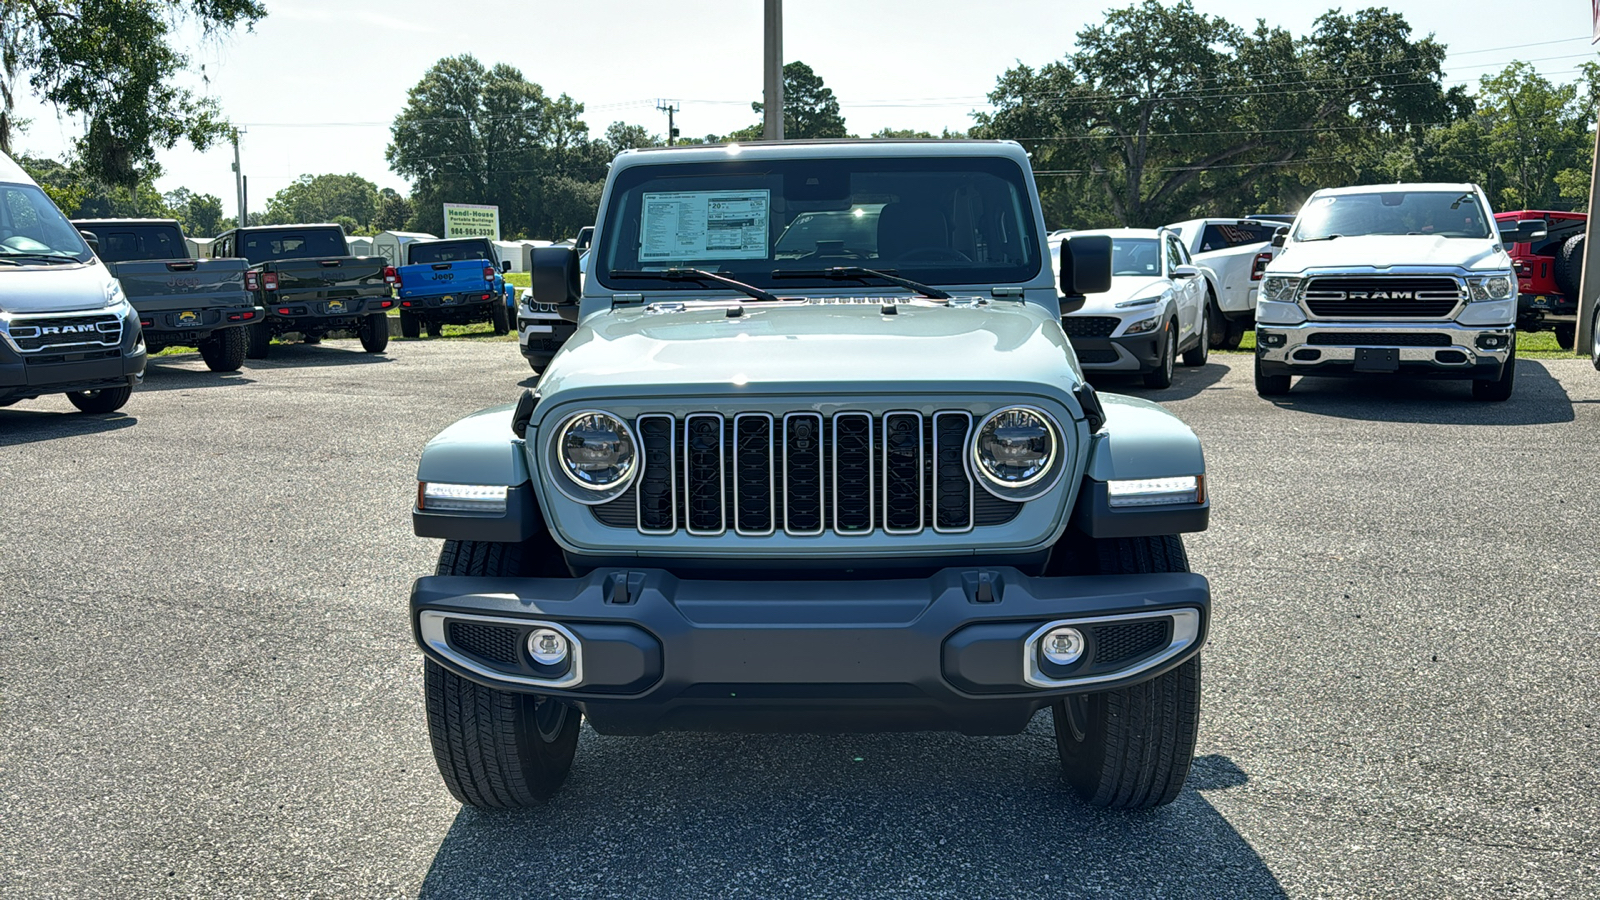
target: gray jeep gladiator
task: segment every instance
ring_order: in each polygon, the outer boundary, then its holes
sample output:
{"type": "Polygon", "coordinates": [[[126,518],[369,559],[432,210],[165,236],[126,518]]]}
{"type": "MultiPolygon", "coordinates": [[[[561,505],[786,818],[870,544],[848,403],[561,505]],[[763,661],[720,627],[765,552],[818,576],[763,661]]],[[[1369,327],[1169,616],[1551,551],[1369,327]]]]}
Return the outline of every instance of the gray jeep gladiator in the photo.
{"type": "Polygon", "coordinates": [[[169,219],[85,219],[72,222],[83,234],[91,236],[93,249],[118,281],[138,313],[149,354],[171,346],[196,347],[211,372],[237,371],[244,361],[248,340],[245,328],[263,318],[265,310],[253,304],[245,289],[246,261],[239,259],[192,259],[177,221],[169,219]]]}
{"type": "MultiPolygon", "coordinates": [[[[436,574],[416,580],[410,598],[413,633],[425,657],[426,710],[433,751],[445,785],[460,802],[483,807],[528,806],[551,796],[569,775],[583,717],[602,735],[705,729],[763,732],[953,730],[973,735],[1020,734],[1039,710],[1051,709],[1065,778],[1089,804],[1139,809],[1173,801],[1187,778],[1199,720],[1200,658],[1211,611],[1207,579],[1190,572],[1180,534],[1205,529],[1209,514],[1202,449],[1191,430],[1156,404],[1091,389],[1060,326],[1060,301],[1028,157],[1015,142],[846,140],[625,151],[608,173],[584,287],[572,249],[539,248],[532,263],[535,299],[577,312],[579,327],[520,401],[463,418],[428,444],[419,462],[414,531],[444,541],[436,574]],[[818,211],[871,219],[848,237],[800,242],[788,226],[818,211]]],[[[1058,286],[1070,298],[1110,286],[1110,241],[1068,239],[1058,286]]]]}

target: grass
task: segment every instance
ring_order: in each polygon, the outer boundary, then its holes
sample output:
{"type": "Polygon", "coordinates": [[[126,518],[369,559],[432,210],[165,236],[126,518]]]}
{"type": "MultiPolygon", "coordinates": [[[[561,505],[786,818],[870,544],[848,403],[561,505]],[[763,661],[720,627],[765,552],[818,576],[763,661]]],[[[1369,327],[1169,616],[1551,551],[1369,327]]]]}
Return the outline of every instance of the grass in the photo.
{"type": "Polygon", "coordinates": [[[504,275],[505,279],[511,284],[519,288],[527,288],[531,287],[531,274],[526,272],[511,272],[504,275]]]}
{"type": "MultiPolygon", "coordinates": [[[[1517,338],[1517,355],[1522,358],[1549,359],[1560,359],[1573,358],[1577,355],[1573,351],[1563,350],[1558,347],[1553,333],[1548,331],[1533,333],[1519,332],[1517,338]]],[[[1242,354],[1255,352],[1255,332],[1247,330],[1237,351],[1212,351],[1216,353],[1234,352],[1242,354]]]]}

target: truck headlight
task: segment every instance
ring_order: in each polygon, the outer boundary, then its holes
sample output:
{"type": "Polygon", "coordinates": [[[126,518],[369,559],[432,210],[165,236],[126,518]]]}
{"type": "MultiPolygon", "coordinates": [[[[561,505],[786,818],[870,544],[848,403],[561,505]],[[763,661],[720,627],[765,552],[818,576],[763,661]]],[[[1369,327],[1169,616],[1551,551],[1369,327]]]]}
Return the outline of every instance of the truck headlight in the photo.
{"type": "Polygon", "coordinates": [[[1295,302],[1295,296],[1301,279],[1297,277],[1269,275],[1261,279],[1260,298],[1275,302],[1295,302]]]}
{"type": "Polygon", "coordinates": [[[638,458],[634,439],[626,424],[618,418],[601,411],[586,411],[571,416],[557,434],[557,453],[561,468],[571,482],[588,491],[599,492],[613,492],[626,485],[635,473],[638,458]]]}
{"type": "Polygon", "coordinates": [[[105,289],[104,308],[109,309],[121,306],[126,301],[126,296],[118,280],[112,279],[106,285],[105,289]]]}
{"type": "Polygon", "coordinates": [[[986,416],[975,431],[972,447],[972,463],[980,481],[990,493],[1003,499],[1020,502],[1038,497],[1050,489],[1063,469],[1063,444],[1060,430],[1048,415],[1037,409],[1017,406],[1001,409],[986,416]]]}
{"type": "Polygon", "coordinates": [[[1509,275],[1500,274],[1496,275],[1468,278],[1469,302],[1497,301],[1510,299],[1513,295],[1515,282],[1509,275]]]}

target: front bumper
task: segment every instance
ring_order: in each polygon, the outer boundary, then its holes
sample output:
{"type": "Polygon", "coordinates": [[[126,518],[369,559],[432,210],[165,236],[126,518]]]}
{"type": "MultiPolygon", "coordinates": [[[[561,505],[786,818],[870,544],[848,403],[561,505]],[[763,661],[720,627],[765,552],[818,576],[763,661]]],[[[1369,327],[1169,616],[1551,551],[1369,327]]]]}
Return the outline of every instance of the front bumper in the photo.
{"type": "MultiPolygon", "coordinates": [[[[137,385],[142,382],[148,356],[136,313],[130,306],[122,316],[121,336],[116,346],[89,345],[21,351],[6,339],[0,339],[0,405],[47,395],[137,385]]],[[[63,314],[64,318],[72,315],[95,316],[95,312],[63,314]]]]}
{"type": "Polygon", "coordinates": [[[1514,345],[1514,327],[1509,325],[1492,327],[1464,326],[1452,323],[1354,322],[1311,321],[1291,326],[1259,324],[1256,328],[1257,357],[1262,375],[1310,375],[1341,376],[1398,374],[1427,378],[1492,380],[1499,377],[1514,345]]]}
{"type": "Polygon", "coordinates": [[[555,313],[532,313],[519,309],[517,317],[517,328],[519,349],[523,356],[531,361],[548,362],[554,354],[576,331],[576,323],[568,321],[555,313]]]}
{"type": "Polygon", "coordinates": [[[1166,330],[1158,328],[1152,332],[1105,338],[1074,337],[1069,339],[1083,369],[1089,371],[1141,374],[1155,371],[1161,367],[1162,343],[1166,330]]]}
{"type": "Polygon", "coordinates": [[[1030,577],[1013,568],[957,567],[918,579],[823,581],[704,581],[680,579],[660,569],[601,569],[576,579],[421,577],[412,588],[411,613],[415,637],[427,657],[458,674],[498,689],[559,697],[580,708],[600,733],[644,734],[670,730],[801,731],[956,730],[971,734],[1018,734],[1037,711],[1070,694],[1111,689],[1154,678],[1198,654],[1209,629],[1209,586],[1202,576],[1184,573],[1082,577],[1030,577]],[[1086,634],[1086,656],[1066,670],[1040,665],[1036,646],[1043,629],[1069,623],[1086,634]],[[563,631],[575,647],[564,670],[538,669],[525,652],[527,637],[537,624],[563,631]]]}

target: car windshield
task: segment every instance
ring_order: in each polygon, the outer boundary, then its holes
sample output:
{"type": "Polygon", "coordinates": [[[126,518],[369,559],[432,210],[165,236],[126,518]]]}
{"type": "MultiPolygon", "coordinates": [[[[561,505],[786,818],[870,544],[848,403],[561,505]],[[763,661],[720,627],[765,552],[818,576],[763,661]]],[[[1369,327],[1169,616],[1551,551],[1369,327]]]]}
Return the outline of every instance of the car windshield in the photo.
{"type": "Polygon", "coordinates": [[[705,283],[682,279],[653,279],[637,273],[689,268],[712,271],[752,285],[785,289],[839,284],[826,278],[826,270],[848,267],[888,270],[920,282],[952,284],[1021,283],[1039,273],[1039,239],[1023,171],[1011,160],[991,157],[869,158],[719,159],[705,162],[632,166],[616,176],[597,242],[599,280],[616,290],[704,289],[705,283]],[[815,279],[792,276],[795,272],[818,273],[815,279]]]}
{"type": "Polygon", "coordinates": [[[38,259],[43,258],[57,258],[86,262],[91,259],[89,248],[76,229],[40,189],[32,185],[9,183],[0,185],[0,258],[13,257],[38,259]]]}
{"type": "Polygon", "coordinates": [[[1382,235],[1430,235],[1453,238],[1489,238],[1489,219],[1473,191],[1397,191],[1328,195],[1315,198],[1302,210],[1294,234],[1295,241],[1324,240],[1339,237],[1382,235]]]}

